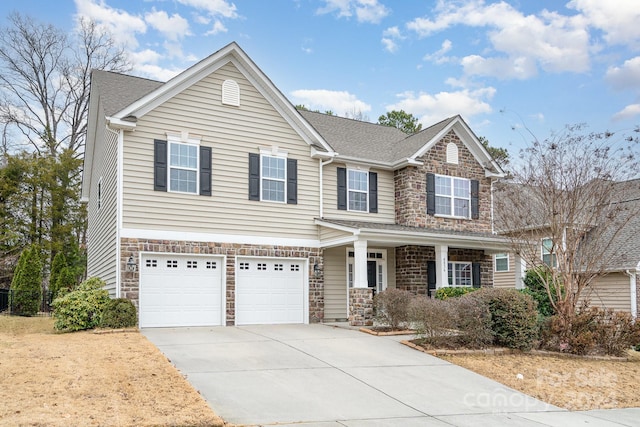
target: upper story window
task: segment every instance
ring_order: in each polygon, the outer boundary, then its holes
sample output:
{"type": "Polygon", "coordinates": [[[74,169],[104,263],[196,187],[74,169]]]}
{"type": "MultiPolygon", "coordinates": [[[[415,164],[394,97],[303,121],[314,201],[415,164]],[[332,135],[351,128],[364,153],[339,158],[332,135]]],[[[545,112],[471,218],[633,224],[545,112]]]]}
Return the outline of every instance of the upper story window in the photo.
{"type": "Polygon", "coordinates": [[[494,266],[495,272],[508,272],[509,270],[509,254],[507,253],[501,253],[499,254],[495,254],[494,259],[494,266]]]}
{"type": "Polygon", "coordinates": [[[262,190],[261,199],[271,201],[284,202],[286,194],[286,157],[276,157],[268,155],[261,155],[261,161],[262,165],[261,172],[261,186],[262,190]]]}
{"type": "Polygon", "coordinates": [[[472,263],[466,262],[449,262],[448,265],[448,278],[449,286],[471,287],[473,284],[472,263]]]}
{"type": "Polygon", "coordinates": [[[262,201],[271,201],[292,204],[297,204],[297,160],[289,158],[287,152],[278,150],[275,146],[271,149],[261,149],[260,154],[256,153],[249,153],[249,185],[248,190],[249,196],[249,200],[262,201]]]}
{"type": "Polygon", "coordinates": [[[551,267],[557,267],[557,260],[554,248],[553,240],[549,238],[544,238],[541,243],[541,247],[542,259],[543,263],[551,267]]]}
{"type": "Polygon", "coordinates": [[[363,171],[348,169],[348,210],[368,212],[368,187],[369,175],[367,171],[363,171]]]}
{"type": "Polygon", "coordinates": [[[187,131],[177,134],[167,132],[167,140],[154,140],[154,190],[195,194],[211,196],[212,192],[211,185],[212,161],[212,154],[211,147],[201,146],[199,137],[191,137],[187,131]]]}
{"type": "Polygon", "coordinates": [[[169,142],[169,191],[192,193],[196,194],[198,190],[198,145],[179,142],[169,142]]]}
{"type": "Polygon", "coordinates": [[[358,212],[378,213],[378,174],[370,171],[339,167],[336,168],[337,174],[337,209],[358,212]]]}
{"type": "Polygon", "coordinates": [[[471,200],[470,193],[470,182],[468,179],[451,177],[447,176],[437,175],[435,177],[435,213],[439,215],[461,217],[466,218],[470,218],[470,204],[471,200]]]}

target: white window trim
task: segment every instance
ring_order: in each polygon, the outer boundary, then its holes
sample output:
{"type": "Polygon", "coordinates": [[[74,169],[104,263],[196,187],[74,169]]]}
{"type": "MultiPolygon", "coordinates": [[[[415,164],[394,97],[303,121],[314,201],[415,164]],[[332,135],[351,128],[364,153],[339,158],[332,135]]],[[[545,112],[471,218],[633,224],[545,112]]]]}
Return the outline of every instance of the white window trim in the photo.
{"type": "MultiPolygon", "coordinates": [[[[379,292],[386,290],[388,285],[387,256],[387,250],[383,249],[367,248],[367,261],[374,259],[369,257],[369,254],[375,253],[376,254],[381,254],[381,258],[375,258],[377,263],[376,274],[377,287],[376,291],[379,292]],[[382,280],[380,280],[380,275],[382,275],[382,280]],[[381,267],[382,271],[379,271],[381,267]]],[[[355,252],[354,247],[347,247],[345,252],[346,258],[346,284],[348,289],[353,287],[354,256],[349,256],[349,252],[355,252]]],[[[347,301],[349,298],[348,291],[347,293],[347,301]]]]}
{"type": "MultiPolygon", "coordinates": [[[[470,270],[471,287],[473,287],[473,263],[471,262],[461,262],[449,261],[447,267],[447,271],[448,273],[448,268],[450,264],[452,267],[452,274],[451,278],[452,282],[448,284],[448,286],[453,287],[469,287],[466,285],[462,285],[455,283],[456,279],[455,270],[455,265],[468,265],[470,270]]],[[[447,278],[447,282],[449,280],[448,276],[447,278]]]]}
{"type": "Polygon", "coordinates": [[[509,253],[503,253],[499,254],[495,254],[494,257],[494,272],[509,272],[510,270],[510,257],[509,253]],[[503,259],[506,258],[507,264],[507,269],[505,270],[498,270],[497,265],[497,260],[499,255],[503,255],[503,256],[499,258],[503,259]]]}
{"type": "Polygon", "coordinates": [[[270,149],[261,148],[260,151],[260,201],[276,203],[282,204],[286,204],[287,200],[287,181],[288,175],[287,166],[288,152],[280,149],[276,146],[274,146],[270,149]],[[284,159],[284,179],[272,178],[264,178],[263,173],[264,157],[268,157],[284,159]],[[282,181],[284,189],[284,196],[282,201],[278,200],[263,199],[264,179],[272,181],[282,181]]]}
{"type": "Polygon", "coordinates": [[[370,200],[369,191],[369,173],[368,169],[364,170],[359,168],[351,168],[347,167],[346,185],[347,189],[347,210],[353,212],[369,212],[369,204],[370,200]],[[367,187],[366,191],[360,190],[351,189],[349,186],[349,173],[351,172],[364,173],[366,176],[366,183],[367,187]],[[366,194],[366,204],[365,209],[361,210],[357,209],[351,209],[350,205],[351,196],[351,192],[362,193],[366,194]]]}
{"type": "Polygon", "coordinates": [[[191,137],[188,132],[184,131],[179,134],[167,132],[167,191],[174,193],[194,195],[198,195],[200,190],[200,155],[199,151],[200,141],[200,137],[191,137]],[[174,166],[171,165],[171,148],[172,144],[183,144],[196,147],[196,169],[174,166]],[[171,170],[173,169],[195,171],[196,175],[196,187],[195,192],[190,192],[174,190],[171,189],[171,170]]]}
{"type": "Polygon", "coordinates": [[[445,197],[449,198],[450,202],[451,211],[452,215],[437,213],[437,201],[435,206],[436,210],[435,216],[440,217],[463,219],[471,219],[471,180],[466,178],[435,174],[436,179],[439,177],[449,179],[451,183],[450,187],[452,192],[448,195],[440,194],[437,191],[437,186],[435,186],[434,191],[435,197],[445,197]],[[455,188],[454,181],[456,180],[465,181],[468,185],[468,189],[469,197],[466,199],[459,197],[454,196],[455,192],[455,188]],[[467,200],[468,204],[468,214],[465,216],[459,216],[455,215],[455,200],[457,199],[462,200],[467,200]]]}
{"type": "Polygon", "coordinates": [[[552,268],[558,267],[557,266],[557,254],[553,252],[553,248],[554,244],[553,239],[549,237],[545,237],[541,239],[540,244],[541,254],[541,258],[540,258],[543,264],[547,265],[552,268]],[[544,243],[548,239],[551,243],[551,249],[548,249],[548,252],[544,253],[546,249],[544,243]],[[551,264],[547,264],[544,260],[544,255],[548,255],[550,256],[551,264]],[[555,258],[555,263],[554,261],[555,258]]]}

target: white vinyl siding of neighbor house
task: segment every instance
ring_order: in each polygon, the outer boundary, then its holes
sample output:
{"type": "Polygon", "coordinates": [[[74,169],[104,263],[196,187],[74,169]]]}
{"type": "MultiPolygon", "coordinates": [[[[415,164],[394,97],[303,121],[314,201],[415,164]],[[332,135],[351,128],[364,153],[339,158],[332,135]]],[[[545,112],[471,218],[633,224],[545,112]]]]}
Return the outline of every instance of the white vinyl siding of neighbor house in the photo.
{"type": "Polygon", "coordinates": [[[228,63],[218,70],[140,118],[135,131],[125,133],[124,155],[123,210],[123,228],[269,237],[281,237],[318,240],[318,232],[314,220],[319,211],[318,162],[310,158],[310,147],[232,63],[228,63]],[[200,138],[200,146],[212,147],[212,196],[205,196],[154,191],[154,139],[166,139],[166,131],[179,133],[185,131],[200,138]],[[297,204],[286,204],[248,200],[248,153],[260,153],[260,148],[269,149],[277,146],[277,150],[287,152],[288,159],[297,159],[297,204]],[[227,78],[236,81],[240,89],[240,107],[222,105],[221,100],[221,85],[227,78]]]}
{"type": "Polygon", "coordinates": [[[377,173],[378,199],[378,213],[343,210],[338,210],[337,173],[337,168],[346,166],[338,163],[332,163],[324,167],[323,172],[323,216],[327,218],[355,220],[356,221],[368,221],[372,222],[393,224],[395,221],[395,193],[393,172],[374,169],[368,171],[377,173]]]}
{"type": "MultiPolygon", "coordinates": [[[[98,123],[98,133],[94,150],[94,158],[89,202],[87,208],[88,213],[87,248],[87,277],[98,277],[106,282],[110,296],[117,297],[116,281],[118,256],[117,249],[117,170],[118,134],[105,129],[104,119],[98,123]],[[98,188],[100,184],[101,195],[100,208],[98,208],[98,188]]],[[[105,117],[101,113],[99,117],[105,117]]]]}
{"type": "Polygon", "coordinates": [[[510,253],[509,256],[509,270],[500,272],[495,270],[495,257],[493,263],[493,286],[503,288],[515,288],[516,284],[515,275],[515,256],[510,253]]]}
{"type": "Polygon", "coordinates": [[[630,312],[631,306],[630,279],[628,275],[621,273],[612,273],[599,278],[582,292],[580,300],[589,300],[591,306],[630,312]]]}

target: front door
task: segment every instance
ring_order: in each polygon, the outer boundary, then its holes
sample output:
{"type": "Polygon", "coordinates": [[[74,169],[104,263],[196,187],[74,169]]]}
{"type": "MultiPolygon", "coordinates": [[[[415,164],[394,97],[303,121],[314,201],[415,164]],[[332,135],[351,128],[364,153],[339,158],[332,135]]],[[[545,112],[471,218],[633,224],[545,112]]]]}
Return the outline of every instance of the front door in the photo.
{"type": "Polygon", "coordinates": [[[367,272],[368,286],[369,288],[373,288],[374,294],[378,291],[377,280],[377,262],[374,260],[370,260],[368,261],[367,262],[367,272]]]}

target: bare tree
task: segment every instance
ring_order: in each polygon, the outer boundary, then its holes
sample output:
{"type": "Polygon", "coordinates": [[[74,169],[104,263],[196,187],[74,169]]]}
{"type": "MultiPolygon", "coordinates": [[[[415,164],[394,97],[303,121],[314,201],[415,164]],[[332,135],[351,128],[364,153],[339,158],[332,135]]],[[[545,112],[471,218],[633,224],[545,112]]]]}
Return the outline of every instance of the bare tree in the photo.
{"type": "Polygon", "coordinates": [[[497,231],[509,237],[513,251],[537,272],[555,310],[565,321],[570,323],[580,302],[584,300],[583,293],[596,278],[609,272],[611,267],[624,261],[626,246],[634,236],[628,231],[636,226],[640,212],[640,172],[638,160],[638,138],[610,133],[586,133],[583,126],[572,126],[542,142],[536,141],[528,148],[522,151],[519,161],[512,163],[512,180],[495,187],[494,204],[497,231]]]}
{"type": "Polygon", "coordinates": [[[39,153],[57,157],[65,148],[75,153],[81,152],[84,144],[89,95],[90,73],[93,68],[123,72],[130,69],[122,48],[116,46],[110,35],[99,28],[92,21],[80,20],[76,34],[70,37],[63,31],[49,24],[41,24],[26,16],[16,13],[9,16],[10,25],[0,32],[0,121],[14,128],[39,153]]]}

